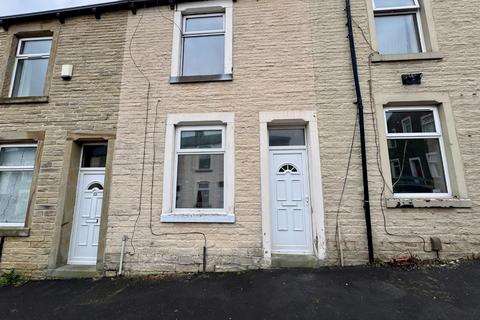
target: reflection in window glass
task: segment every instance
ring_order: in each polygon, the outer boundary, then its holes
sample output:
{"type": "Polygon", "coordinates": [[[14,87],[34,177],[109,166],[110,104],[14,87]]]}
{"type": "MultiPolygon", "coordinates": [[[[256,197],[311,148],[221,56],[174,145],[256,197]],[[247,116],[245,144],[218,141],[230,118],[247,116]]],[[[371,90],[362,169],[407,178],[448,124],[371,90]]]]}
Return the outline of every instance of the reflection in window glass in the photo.
{"type": "Polygon", "coordinates": [[[35,160],[36,147],[26,146],[0,146],[0,224],[16,226],[24,226],[27,212],[35,160]]]}
{"type": "Polygon", "coordinates": [[[385,113],[386,115],[388,131],[390,133],[404,133],[417,132],[415,133],[424,132],[436,132],[435,122],[432,110],[419,110],[414,112],[408,111],[388,111],[385,113]]]}
{"type": "Polygon", "coordinates": [[[33,168],[31,171],[0,171],[0,223],[5,223],[24,224],[27,210],[33,172],[33,168]]]}
{"type": "Polygon", "coordinates": [[[209,170],[211,166],[211,156],[209,155],[199,155],[199,162],[198,169],[201,170],[209,170]]]}
{"type": "Polygon", "coordinates": [[[280,129],[269,129],[269,146],[305,146],[305,134],[303,128],[297,129],[280,129]]]}
{"type": "Polygon", "coordinates": [[[51,39],[35,40],[25,40],[19,40],[19,50],[16,57],[15,69],[13,73],[11,97],[42,96],[44,95],[45,84],[47,73],[50,55],[51,39]]]}
{"type": "Polygon", "coordinates": [[[27,60],[19,60],[16,68],[14,85],[12,93],[12,96],[16,97],[35,96],[44,96],[44,89],[48,66],[49,60],[47,59],[33,59],[27,60]]]}
{"type": "Polygon", "coordinates": [[[36,147],[2,147],[0,150],[0,167],[3,166],[34,166],[35,159],[36,147]]]}
{"type": "Polygon", "coordinates": [[[29,54],[44,54],[48,55],[50,52],[51,46],[51,42],[50,38],[45,40],[34,40],[22,41],[21,44],[20,50],[20,54],[24,55],[29,54]]]}
{"type": "Polygon", "coordinates": [[[183,154],[178,156],[177,173],[177,179],[176,208],[224,208],[224,194],[223,190],[224,174],[224,154],[210,154],[210,170],[207,172],[197,171],[200,155],[194,154],[183,154]]]}
{"type": "Polygon", "coordinates": [[[82,168],[96,167],[105,167],[106,163],[107,149],[107,145],[101,144],[103,145],[84,145],[83,149],[82,168]]]}
{"type": "Polygon", "coordinates": [[[209,75],[224,74],[224,52],[225,45],[224,43],[225,39],[224,35],[213,35],[215,36],[188,37],[184,39],[183,52],[183,76],[204,75],[209,75]]]}
{"type": "Polygon", "coordinates": [[[419,34],[416,17],[416,14],[405,14],[401,15],[383,15],[375,17],[376,33],[378,51],[382,54],[404,54],[421,52],[421,47],[419,34]]]}
{"type": "Polygon", "coordinates": [[[396,139],[397,147],[389,149],[389,155],[390,159],[399,159],[391,162],[392,180],[393,189],[394,193],[448,193],[443,165],[441,161],[441,156],[440,143],[438,138],[427,138],[425,139],[396,139]],[[437,155],[436,157],[431,155],[437,155]]]}
{"type": "Polygon", "coordinates": [[[400,160],[398,159],[394,159],[390,160],[392,178],[397,178],[400,176],[401,172],[401,167],[400,160]]]}
{"type": "Polygon", "coordinates": [[[213,16],[188,16],[184,17],[185,24],[183,32],[182,59],[182,76],[208,75],[216,75],[224,73],[225,45],[224,14],[213,16]]]}
{"type": "Polygon", "coordinates": [[[211,31],[223,30],[223,25],[224,21],[223,16],[210,16],[198,17],[194,16],[188,17],[187,15],[185,22],[185,31],[188,32],[211,31]]]}
{"type": "Polygon", "coordinates": [[[207,149],[216,148],[222,148],[222,130],[194,130],[190,131],[181,131],[180,140],[180,149],[192,149],[209,148],[207,149]]]}
{"type": "Polygon", "coordinates": [[[414,0],[374,0],[375,6],[377,9],[380,8],[386,8],[405,7],[414,6],[416,5],[414,0]]]}

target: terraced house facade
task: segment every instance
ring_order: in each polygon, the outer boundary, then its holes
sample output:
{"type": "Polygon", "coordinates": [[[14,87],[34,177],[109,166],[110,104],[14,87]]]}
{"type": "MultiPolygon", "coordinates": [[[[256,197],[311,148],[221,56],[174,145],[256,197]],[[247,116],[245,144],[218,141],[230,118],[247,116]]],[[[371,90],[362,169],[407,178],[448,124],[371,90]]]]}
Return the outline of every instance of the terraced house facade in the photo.
{"type": "Polygon", "coordinates": [[[240,270],[281,266],[351,265],[411,255],[427,258],[454,258],[478,255],[480,242],[476,178],[480,177],[477,121],[479,81],[478,41],[468,35],[480,27],[480,18],[473,4],[456,5],[456,15],[450,14],[451,1],[423,0],[363,0],[354,2],[263,0],[127,1],[0,19],[1,80],[0,121],[0,270],[14,269],[38,277],[240,270]]]}

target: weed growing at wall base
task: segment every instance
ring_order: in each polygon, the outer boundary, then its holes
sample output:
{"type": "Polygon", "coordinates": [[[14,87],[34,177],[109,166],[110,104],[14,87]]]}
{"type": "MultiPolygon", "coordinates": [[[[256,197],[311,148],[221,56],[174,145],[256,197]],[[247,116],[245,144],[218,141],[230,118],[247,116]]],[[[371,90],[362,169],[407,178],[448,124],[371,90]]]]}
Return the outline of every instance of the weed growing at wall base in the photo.
{"type": "Polygon", "coordinates": [[[4,273],[0,275],[0,287],[13,286],[20,286],[24,284],[29,280],[24,277],[24,276],[18,273],[13,269],[11,271],[7,272],[4,273]]]}

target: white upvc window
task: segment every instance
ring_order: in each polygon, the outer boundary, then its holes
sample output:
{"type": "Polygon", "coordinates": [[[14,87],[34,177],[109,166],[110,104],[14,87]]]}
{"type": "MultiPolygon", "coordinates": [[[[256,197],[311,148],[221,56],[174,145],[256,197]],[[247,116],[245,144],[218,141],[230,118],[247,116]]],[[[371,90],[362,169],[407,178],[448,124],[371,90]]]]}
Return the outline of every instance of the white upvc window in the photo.
{"type": "Polygon", "coordinates": [[[225,179],[225,126],[186,126],[177,128],[176,133],[175,172],[174,196],[173,200],[174,204],[173,212],[201,212],[205,210],[223,212],[225,211],[225,194],[223,186],[225,179]],[[198,164],[200,159],[206,156],[210,157],[210,170],[206,171],[198,170],[198,164]]]}
{"type": "Polygon", "coordinates": [[[392,175],[392,189],[395,197],[416,198],[451,197],[451,190],[442,131],[437,107],[390,107],[384,109],[387,142],[391,145],[388,150],[392,175]]]}
{"type": "Polygon", "coordinates": [[[234,184],[233,128],[233,114],[214,113],[210,114],[168,114],[166,137],[164,179],[163,205],[161,222],[234,222],[233,202],[234,184]]]}
{"type": "Polygon", "coordinates": [[[183,17],[183,24],[181,72],[181,76],[212,75],[224,73],[225,37],[225,16],[222,12],[221,14],[198,15],[188,15],[183,17]]]}
{"type": "Polygon", "coordinates": [[[426,48],[423,34],[419,0],[372,0],[374,12],[377,48],[380,54],[404,54],[425,52],[426,48]]]}
{"type": "Polygon", "coordinates": [[[11,80],[9,96],[14,97],[43,96],[45,91],[45,85],[50,57],[52,37],[38,37],[36,38],[25,38],[19,39],[18,46],[16,52],[15,62],[11,80]]]}
{"type": "Polygon", "coordinates": [[[36,144],[11,144],[9,145],[0,145],[0,227],[4,226],[11,227],[21,227],[25,226],[26,217],[28,206],[35,161],[36,151],[36,144]]]}
{"type": "Polygon", "coordinates": [[[198,76],[209,76],[232,75],[232,0],[215,0],[213,1],[208,1],[185,3],[178,4],[175,12],[174,21],[174,34],[172,56],[172,66],[171,77],[198,76]]]}

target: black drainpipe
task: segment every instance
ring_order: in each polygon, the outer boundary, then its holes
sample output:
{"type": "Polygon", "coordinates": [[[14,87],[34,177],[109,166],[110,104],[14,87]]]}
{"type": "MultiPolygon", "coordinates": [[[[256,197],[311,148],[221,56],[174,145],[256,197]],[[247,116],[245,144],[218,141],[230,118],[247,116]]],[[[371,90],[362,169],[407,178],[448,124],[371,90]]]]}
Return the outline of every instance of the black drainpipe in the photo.
{"type": "Polygon", "coordinates": [[[0,239],[0,263],[2,259],[2,257],[4,242],[5,237],[1,236],[0,239]]]}
{"type": "Polygon", "coordinates": [[[356,94],[359,124],[361,148],[362,167],[364,202],[364,208],[366,224],[368,248],[369,262],[374,263],[374,253],[372,235],[371,219],[369,197],[368,173],[367,164],[366,149],[365,136],[363,104],[359,80],[358,70],[355,46],[353,32],[351,11],[350,0],[346,0],[347,25],[348,29],[348,35],[350,48],[352,68],[356,94]]]}

